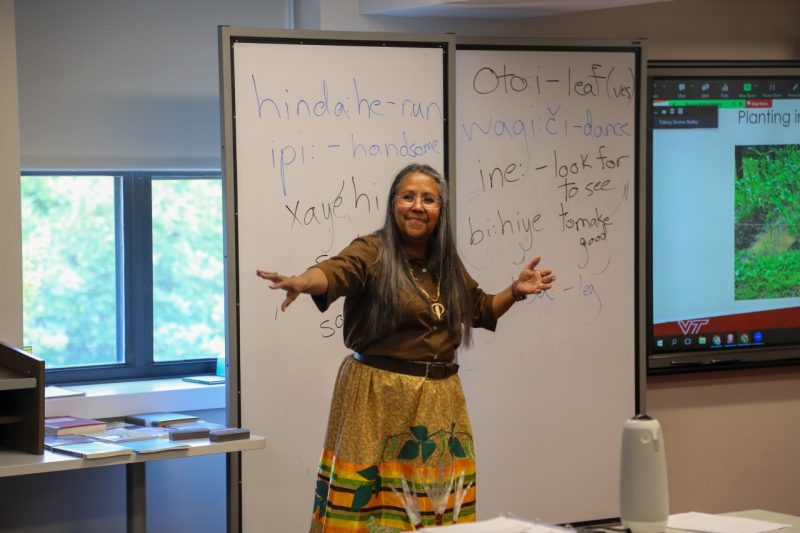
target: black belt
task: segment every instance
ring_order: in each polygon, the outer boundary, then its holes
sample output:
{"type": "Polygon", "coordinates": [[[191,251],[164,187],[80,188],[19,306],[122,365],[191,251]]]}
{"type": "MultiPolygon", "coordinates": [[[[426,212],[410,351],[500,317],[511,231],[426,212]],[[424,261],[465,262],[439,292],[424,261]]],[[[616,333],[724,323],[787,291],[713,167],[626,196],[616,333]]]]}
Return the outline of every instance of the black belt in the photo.
{"type": "Polygon", "coordinates": [[[459,365],[454,363],[426,362],[408,361],[386,356],[372,356],[355,353],[354,358],[361,363],[373,367],[403,374],[424,377],[428,379],[443,379],[455,375],[458,371],[459,365]]]}

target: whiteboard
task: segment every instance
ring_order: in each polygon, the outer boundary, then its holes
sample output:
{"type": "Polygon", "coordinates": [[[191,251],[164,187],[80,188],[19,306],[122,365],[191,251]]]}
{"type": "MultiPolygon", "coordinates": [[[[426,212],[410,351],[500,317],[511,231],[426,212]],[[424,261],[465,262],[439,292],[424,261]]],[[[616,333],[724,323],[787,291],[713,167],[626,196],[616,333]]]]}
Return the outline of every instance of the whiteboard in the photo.
{"type": "Polygon", "coordinates": [[[334,382],[341,360],[348,354],[341,335],[341,300],[321,315],[308,297],[299,298],[285,314],[278,311],[284,295],[270,290],[266,282],[255,277],[256,268],[296,275],[326,256],[336,254],[356,236],[372,232],[382,224],[389,185],[397,172],[411,162],[424,162],[446,170],[448,146],[446,80],[452,38],[397,35],[222,29],[220,47],[223,70],[226,196],[229,309],[229,403],[239,406],[239,424],[267,438],[266,450],[241,455],[241,518],[243,531],[306,531],[310,522],[316,476],[334,382]]]}
{"type": "Polygon", "coordinates": [[[462,377],[475,436],[479,518],[486,519],[506,511],[556,524],[617,517],[620,443],[623,423],[636,413],[637,376],[636,243],[640,48],[468,46],[459,41],[456,54],[456,206],[459,251],[470,273],[488,292],[500,292],[536,254],[543,258],[540,266],[554,269],[558,280],[551,290],[514,306],[500,321],[496,333],[477,331],[472,349],[459,351],[462,377]]]}

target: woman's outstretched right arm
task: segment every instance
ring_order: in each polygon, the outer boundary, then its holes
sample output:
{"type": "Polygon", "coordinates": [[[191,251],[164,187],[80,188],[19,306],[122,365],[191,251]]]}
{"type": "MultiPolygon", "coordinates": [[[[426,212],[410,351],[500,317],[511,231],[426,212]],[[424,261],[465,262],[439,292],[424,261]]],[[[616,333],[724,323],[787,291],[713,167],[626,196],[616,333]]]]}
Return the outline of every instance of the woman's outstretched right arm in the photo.
{"type": "Polygon", "coordinates": [[[312,267],[301,274],[297,276],[287,276],[281,275],[276,272],[271,272],[260,270],[256,271],[257,276],[272,282],[269,287],[272,289],[280,289],[286,291],[286,297],[280,308],[283,312],[301,293],[306,294],[317,295],[326,294],[328,287],[328,283],[325,274],[318,268],[312,267]]]}

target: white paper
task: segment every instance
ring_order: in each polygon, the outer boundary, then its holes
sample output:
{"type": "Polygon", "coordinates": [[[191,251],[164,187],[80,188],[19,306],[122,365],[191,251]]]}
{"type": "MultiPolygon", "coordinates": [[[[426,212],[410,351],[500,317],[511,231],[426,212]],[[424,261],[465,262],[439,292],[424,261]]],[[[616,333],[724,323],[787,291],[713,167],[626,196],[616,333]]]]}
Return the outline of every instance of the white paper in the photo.
{"type": "Polygon", "coordinates": [[[83,391],[75,390],[52,385],[44,387],[45,399],[56,398],[60,398],[81,396],[85,396],[86,393],[83,391]]]}
{"type": "Polygon", "coordinates": [[[695,512],[670,515],[667,524],[668,528],[708,533],[760,533],[778,530],[784,528],[790,527],[790,524],[785,524],[732,516],[718,515],[695,512]]]}
{"type": "Polygon", "coordinates": [[[470,523],[430,528],[424,528],[418,531],[433,533],[541,533],[562,533],[574,530],[534,523],[502,516],[494,519],[470,523]]]}

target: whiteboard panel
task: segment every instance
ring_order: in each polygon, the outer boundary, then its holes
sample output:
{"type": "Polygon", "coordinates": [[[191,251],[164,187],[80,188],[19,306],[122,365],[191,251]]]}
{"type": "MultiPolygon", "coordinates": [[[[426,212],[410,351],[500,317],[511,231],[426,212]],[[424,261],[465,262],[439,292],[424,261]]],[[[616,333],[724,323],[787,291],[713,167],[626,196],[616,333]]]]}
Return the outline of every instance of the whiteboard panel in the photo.
{"type": "Polygon", "coordinates": [[[473,425],[477,456],[478,518],[486,519],[506,511],[556,524],[618,516],[618,470],[622,425],[636,411],[636,214],[638,71],[639,55],[637,49],[458,47],[456,54],[456,184],[458,248],[469,271],[489,293],[503,290],[535,255],[543,257],[541,267],[554,269],[558,280],[550,291],[515,305],[499,323],[496,333],[478,332],[472,349],[460,350],[461,373],[473,425]]]}
{"type": "Polygon", "coordinates": [[[256,268],[296,275],[328,255],[334,255],[359,234],[371,233],[383,223],[389,186],[396,172],[411,162],[424,162],[444,170],[447,150],[445,79],[449,38],[441,37],[431,42],[394,35],[391,43],[378,34],[358,35],[359,40],[307,39],[298,31],[289,39],[240,38],[231,46],[235,175],[235,205],[228,201],[228,209],[235,209],[235,238],[236,274],[238,329],[238,376],[241,395],[240,425],[268,438],[265,451],[241,455],[243,531],[300,531],[307,529],[311,515],[316,475],[335,377],[342,358],[348,354],[341,336],[341,301],[321,315],[308,297],[299,298],[284,314],[279,309],[284,294],[268,290],[268,283],[255,277],[256,268]]]}

